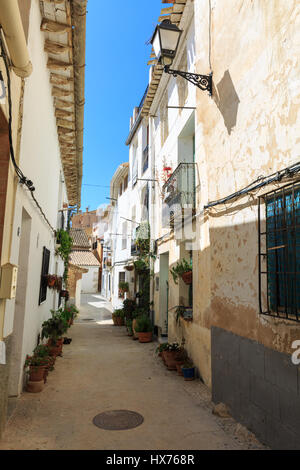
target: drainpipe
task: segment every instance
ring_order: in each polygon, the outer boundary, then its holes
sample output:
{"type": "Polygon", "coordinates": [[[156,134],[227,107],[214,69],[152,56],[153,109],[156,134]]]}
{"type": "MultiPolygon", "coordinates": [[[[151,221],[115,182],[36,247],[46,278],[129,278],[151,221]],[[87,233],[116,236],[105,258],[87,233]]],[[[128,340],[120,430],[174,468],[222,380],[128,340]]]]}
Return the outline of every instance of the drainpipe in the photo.
{"type": "Polygon", "coordinates": [[[32,63],[30,62],[25,35],[22,22],[17,0],[0,0],[0,22],[2,27],[9,52],[10,58],[12,63],[12,67],[16,75],[23,78],[28,77],[32,71],[32,63]]]}

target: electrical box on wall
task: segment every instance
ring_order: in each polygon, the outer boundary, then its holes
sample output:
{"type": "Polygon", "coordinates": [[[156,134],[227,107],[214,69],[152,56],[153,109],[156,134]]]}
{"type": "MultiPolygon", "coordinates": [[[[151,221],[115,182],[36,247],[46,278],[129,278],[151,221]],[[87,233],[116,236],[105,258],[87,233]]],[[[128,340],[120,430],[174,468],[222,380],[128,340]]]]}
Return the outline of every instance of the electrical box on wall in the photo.
{"type": "Polygon", "coordinates": [[[16,297],[17,275],[18,271],[18,267],[15,265],[8,263],[1,267],[0,291],[0,298],[3,299],[12,299],[16,297]]]}

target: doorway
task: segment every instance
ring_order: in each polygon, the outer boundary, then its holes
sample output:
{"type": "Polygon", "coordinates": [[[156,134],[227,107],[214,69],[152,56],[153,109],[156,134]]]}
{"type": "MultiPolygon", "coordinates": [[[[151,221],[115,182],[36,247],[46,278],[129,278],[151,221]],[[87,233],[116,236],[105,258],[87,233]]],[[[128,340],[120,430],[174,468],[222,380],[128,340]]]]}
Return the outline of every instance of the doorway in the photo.
{"type": "Polygon", "coordinates": [[[12,342],[11,361],[9,383],[9,396],[19,396],[23,388],[23,367],[24,363],[23,352],[23,344],[24,324],[26,308],[27,287],[30,242],[31,224],[31,218],[23,208],[22,215],[21,231],[18,264],[18,274],[16,294],[12,342]]]}
{"type": "Polygon", "coordinates": [[[169,252],[160,255],[160,276],[159,274],[160,281],[159,300],[160,298],[159,305],[159,310],[160,314],[159,316],[160,320],[161,336],[168,336],[168,320],[169,298],[169,252]]]}

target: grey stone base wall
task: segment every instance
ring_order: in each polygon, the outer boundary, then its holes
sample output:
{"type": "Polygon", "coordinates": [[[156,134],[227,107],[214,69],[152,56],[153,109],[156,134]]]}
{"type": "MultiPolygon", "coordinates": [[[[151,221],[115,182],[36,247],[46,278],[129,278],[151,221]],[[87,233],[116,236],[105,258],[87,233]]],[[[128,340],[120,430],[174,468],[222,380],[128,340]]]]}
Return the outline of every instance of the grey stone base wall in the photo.
{"type": "Polygon", "coordinates": [[[4,339],[6,347],[6,365],[0,365],[0,439],[4,429],[7,418],[8,393],[9,368],[10,363],[11,343],[12,337],[10,336],[4,339]]]}
{"type": "Polygon", "coordinates": [[[273,449],[300,449],[300,367],[292,364],[290,356],[270,349],[259,343],[234,334],[221,328],[212,327],[212,398],[215,403],[223,402],[228,405],[234,418],[245,426],[257,436],[259,440],[273,449]]]}

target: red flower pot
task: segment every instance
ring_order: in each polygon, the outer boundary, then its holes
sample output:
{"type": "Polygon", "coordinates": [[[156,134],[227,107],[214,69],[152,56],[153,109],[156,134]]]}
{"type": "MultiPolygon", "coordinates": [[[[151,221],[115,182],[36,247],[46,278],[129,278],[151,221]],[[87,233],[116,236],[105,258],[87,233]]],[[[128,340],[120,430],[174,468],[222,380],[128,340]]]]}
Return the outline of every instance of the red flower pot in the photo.
{"type": "Polygon", "coordinates": [[[152,342],[152,332],[138,332],[138,338],[140,343],[145,343],[152,342]]]}
{"type": "Polygon", "coordinates": [[[44,375],[46,366],[44,365],[42,366],[30,366],[29,376],[29,380],[32,382],[39,382],[43,380],[44,380],[44,375]]]}
{"type": "Polygon", "coordinates": [[[182,278],[185,283],[185,284],[189,285],[192,284],[192,271],[187,271],[189,272],[186,272],[182,274],[182,278]]]}

